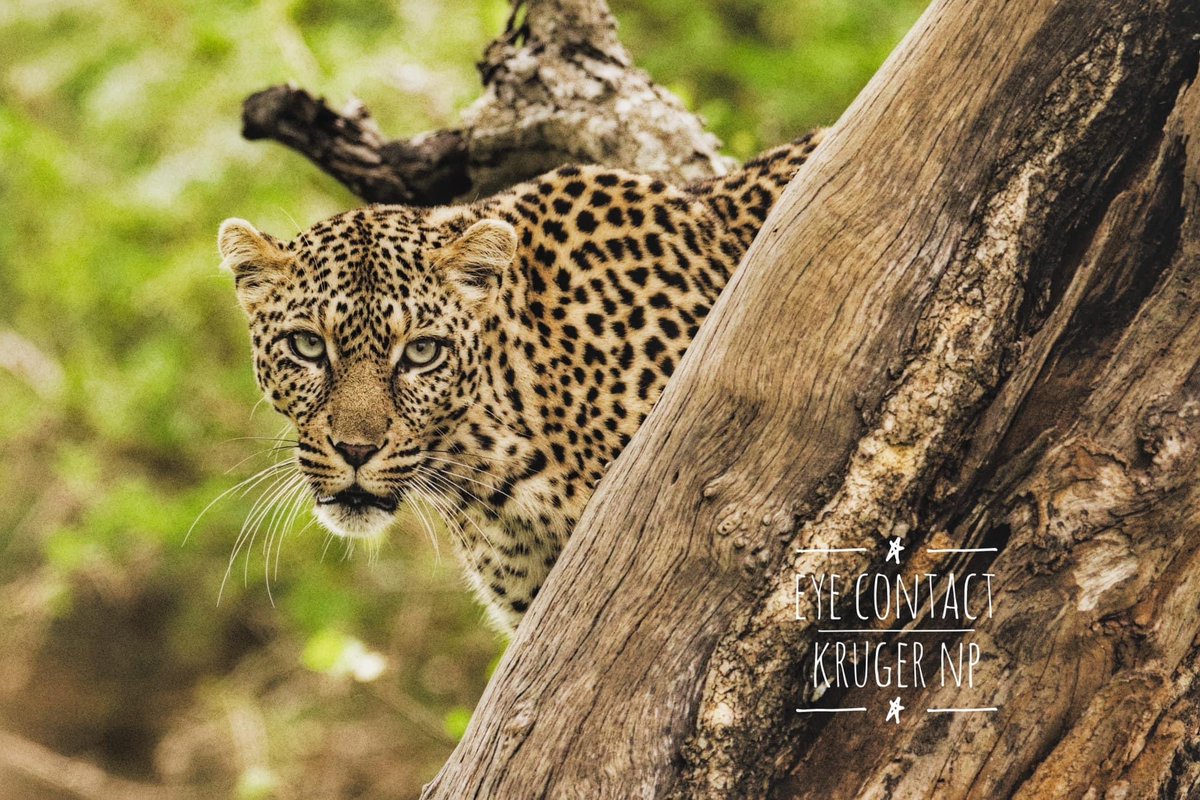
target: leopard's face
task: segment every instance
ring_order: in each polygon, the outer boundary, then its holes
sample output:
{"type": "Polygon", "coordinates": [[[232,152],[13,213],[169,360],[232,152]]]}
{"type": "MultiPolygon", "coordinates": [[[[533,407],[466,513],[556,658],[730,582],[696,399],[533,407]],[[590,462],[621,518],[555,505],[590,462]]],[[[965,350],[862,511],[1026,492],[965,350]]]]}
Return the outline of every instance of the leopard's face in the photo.
{"type": "Polygon", "coordinates": [[[497,272],[512,259],[515,237],[507,223],[486,219],[458,236],[446,234],[409,209],[370,209],[327,220],[288,243],[279,242],[237,219],[225,222],[220,235],[221,252],[236,278],[239,299],[249,319],[257,380],[269,402],[294,423],[297,435],[297,462],[313,494],[318,519],[334,533],[349,537],[373,537],[388,529],[403,498],[415,488],[435,492],[440,476],[430,467],[456,438],[456,431],[478,396],[482,356],[481,327],[495,301],[497,272]]]}

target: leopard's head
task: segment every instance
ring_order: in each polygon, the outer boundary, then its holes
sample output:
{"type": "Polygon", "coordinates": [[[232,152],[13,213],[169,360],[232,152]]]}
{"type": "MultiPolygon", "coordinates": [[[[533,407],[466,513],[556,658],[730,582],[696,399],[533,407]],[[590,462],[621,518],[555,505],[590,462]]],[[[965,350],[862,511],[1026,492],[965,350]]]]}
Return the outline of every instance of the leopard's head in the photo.
{"type": "Polygon", "coordinates": [[[393,520],[398,504],[413,486],[429,486],[421,466],[454,439],[454,431],[475,401],[483,374],[485,326],[494,313],[506,270],[512,265],[517,239],[511,224],[497,219],[436,221],[429,211],[399,207],[374,207],[345,214],[320,223],[288,243],[261,232],[243,220],[229,219],[220,227],[219,247],[224,267],[234,274],[238,299],[249,320],[257,382],[270,403],[293,422],[297,433],[297,462],[316,501],[317,517],[331,532],[348,537],[370,537],[382,533],[393,520]]]}

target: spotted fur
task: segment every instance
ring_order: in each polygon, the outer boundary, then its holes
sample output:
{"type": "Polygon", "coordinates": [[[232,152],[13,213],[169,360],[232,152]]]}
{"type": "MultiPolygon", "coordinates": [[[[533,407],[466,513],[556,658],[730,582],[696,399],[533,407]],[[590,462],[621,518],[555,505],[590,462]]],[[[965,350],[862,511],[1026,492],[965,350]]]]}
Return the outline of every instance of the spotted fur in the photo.
{"type": "Polygon", "coordinates": [[[250,322],[257,379],[272,404],[297,426],[299,463],[318,501],[318,514],[325,526],[344,536],[377,536],[392,522],[396,503],[414,495],[426,497],[446,516],[471,583],[502,628],[513,628],[539,589],[602,475],[645,418],[782,190],[819,140],[812,134],[763,155],[732,175],[678,188],[651,177],[595,166],[562,168],[476,204],[431,209],[381,205],[358,209],[317,224],[289,243],[277,240],[236,219],[224,223],[219,244],[250,322]],[[320,336],[325,357],[311,361],[300,355],[291,333],[320,336]],[[440,363],[415,369],[405,354],[412,343],[438,350],[440,363]]]}

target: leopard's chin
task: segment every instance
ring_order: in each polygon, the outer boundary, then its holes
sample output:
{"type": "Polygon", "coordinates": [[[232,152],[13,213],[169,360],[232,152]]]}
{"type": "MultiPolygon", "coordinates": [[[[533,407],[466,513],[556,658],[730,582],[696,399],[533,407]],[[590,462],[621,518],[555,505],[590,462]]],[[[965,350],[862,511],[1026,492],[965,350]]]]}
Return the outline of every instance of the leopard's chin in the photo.
{"type": "Polygon", "coordinates": [[[316,498],[315,516],[322,525],[337,536],[355,539],[367,539],[381,537],[396,518],[397,503],[393,498],[374,495],[355,488],[329,496],[316,498]]]}

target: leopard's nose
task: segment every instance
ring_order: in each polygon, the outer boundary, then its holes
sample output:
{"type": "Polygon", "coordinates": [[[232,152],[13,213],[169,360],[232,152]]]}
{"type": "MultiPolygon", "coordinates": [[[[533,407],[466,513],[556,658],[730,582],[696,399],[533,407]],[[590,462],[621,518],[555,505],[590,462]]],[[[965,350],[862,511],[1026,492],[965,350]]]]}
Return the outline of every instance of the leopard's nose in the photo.
{"type": "Polygon", "coordinates": [[[341,442],[333,442],[334,447],[348,464],[357,469],[369,461],[381,448],[373,444],[356,444],[341,442]]]}

